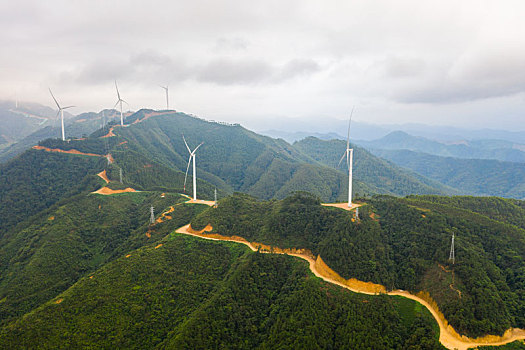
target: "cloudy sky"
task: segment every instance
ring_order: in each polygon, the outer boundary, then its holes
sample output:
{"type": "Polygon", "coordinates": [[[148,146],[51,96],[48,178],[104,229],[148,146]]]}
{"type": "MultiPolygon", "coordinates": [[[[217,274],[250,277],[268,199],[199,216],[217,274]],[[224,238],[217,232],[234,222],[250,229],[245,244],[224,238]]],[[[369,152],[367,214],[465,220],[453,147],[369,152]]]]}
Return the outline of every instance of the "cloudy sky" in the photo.
{"type": "Polygon", "coordinates": [[[133,110],[145,107],[159,109],[165,107],[164,92],[158,85],[170,84],[170,107],[211,119],[239,122],[249,126],[263,123],[264,118],[308,118],[320,121],[324,118],[347,118],[352,105],[356,107],[356,120],[374,123],[418,123],[525,130],[525,2],[521,0],[403,1],[376,0],[356,1],[325,0],[205,1],[118,1],[106,0],[30,1],[0,1],[0,99],[21,99],[53,105],[47,90],[51,86],[60,102],[78,106],[74,113],[112,107],[116,100],[114,80],[118,81],[120,91],[133,110]]]}

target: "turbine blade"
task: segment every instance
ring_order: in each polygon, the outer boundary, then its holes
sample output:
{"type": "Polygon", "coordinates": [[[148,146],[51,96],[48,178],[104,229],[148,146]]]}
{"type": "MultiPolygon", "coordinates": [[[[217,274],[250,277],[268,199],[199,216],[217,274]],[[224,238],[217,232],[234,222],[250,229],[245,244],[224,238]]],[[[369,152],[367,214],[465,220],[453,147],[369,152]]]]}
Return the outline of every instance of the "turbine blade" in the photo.
{"type": "Polygon", "coordinates": [[[113,110],[116,106],[117,108],[118,103],[119,105],[120,100],[118,100],[115,104],[113,108],[113,110]]]}
{"type": "Polygon", "coordinates": [[[349,149],[349,145],[350,131],[352,117],[353,115],[354,108],[353,106],[349,120],[348,132],[347,137],[347,149],[349,149]]]}
{"type": "Polygon", "coordinates": [[[341,158],[338,164],[339,167],[345,157],[347,153],[346,150],[345,152],[341,158]]]}
{"type": "Polygon", "coordinates": [[[60,111],[61,106],[60,108],[60,106],[53,94],[50,88],[49,87],[49,91],[52,97],[56,104],[60,111]]]}
{"type": "Polygon", "coordinates": [[[192,153],[185,139],[184,135],[182,135],[185,145],[187,149],[191,156],[192,153]]]}
{"type": "Polygon", "coordinates": [[[191,161],[192,156],[191,153],[188,161],[187,168],[185,176],[184,185],[184,191],[185,193],[185,189],[187,178],[188,173],[191,161]]]}
{"type": "Polygon", "coordinates": [[[57,120],[59,115],[60,115],[60,110],[61,112],[60,108],[57,112],[55,119],[56,120],[57,120]]]}
{"type": "Polygon", "coordinates": [[[116,80],[115,81],[115,85],[118,97],[119,100],[121,100],[120,94],[118,88],[116,80]]]}
{"type": "Polygon", "coordinates": [[[192,153],[194,154],[196,151],[204,142],[200,142],[202,143],[200,144],[196,147],[192,153]]]}
{"type": "Polygon", "coordinates": [[[65,107],[61,108],[64,109],[62,110],[74,107],[77,107],[73,105],[70,106],[65,107]]]}

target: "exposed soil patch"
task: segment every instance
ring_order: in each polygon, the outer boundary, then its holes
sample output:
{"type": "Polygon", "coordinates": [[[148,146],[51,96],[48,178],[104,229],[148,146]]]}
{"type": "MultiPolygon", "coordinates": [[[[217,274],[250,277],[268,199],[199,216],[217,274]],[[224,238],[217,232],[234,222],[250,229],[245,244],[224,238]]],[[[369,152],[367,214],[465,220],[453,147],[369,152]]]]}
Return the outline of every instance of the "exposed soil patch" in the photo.
{"type": "Polygon", "coordinates": [[[325,206],[340,208],[345,210],[350,211],[356,208],[361,206],[363,204],[352,203],[351,207],[349,207],[347,202],[343,203],[323,203],[320,205],[325,206]]]}
{"type": "Polygon", "coordinates": [[[100,157],[105,157],[105,155],[95,154],[91,153],[87,153],[81,152],[75,149],[67,150],[57,149],[53,149],[46,147],[38,145],[31,147],[34,149],[40,150],[44,150],[50,152],[54,152],[71,154],[82,155],[100,157]]]}
{"type": "Polygon", "coordinates": [[[105,135],[100,138],[105,138],[112,137],[116,136],[113,132],[114,127],[111,127],[106,135],[105,135]]]}
{"type": "Polygon", "coordinates": [[[97,174],[100,177],[107,183],[109,183],[109,180],[107,176],[106,170],[103,170],[103,171],[97,174]]]}
{"type": "Polygon", "coordinates": [[[95,193],[103,195],[109,195],[121,193],[136,192],[137,192],[135,189],[131,188],[128,187],[128,188],[120,190],[113,190],[107,187],[103,187],[98,190],[91,193],[95,193]]]}
{"type": "Polygon", "coordinates": [[[145,115],[142,119],[138,120],[140,119],[135,120],[132,124],[136,124],[144,121],[154,116],[169,114],[171,114],[174,112],[170,111],[168,112],[155,112],[145,113],[145,115]]]}

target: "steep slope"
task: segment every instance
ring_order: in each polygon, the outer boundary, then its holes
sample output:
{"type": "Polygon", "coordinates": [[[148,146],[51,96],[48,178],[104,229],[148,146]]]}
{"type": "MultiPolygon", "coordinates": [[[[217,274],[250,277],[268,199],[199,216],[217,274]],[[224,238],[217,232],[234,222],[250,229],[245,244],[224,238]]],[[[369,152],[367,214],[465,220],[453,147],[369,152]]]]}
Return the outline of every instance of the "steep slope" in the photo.
{"type": "Polygon", "coordinates": [[[525,163],[502,162],[494,160],[470,159],[462,159],[447,157],[441,157],[418,152],[402,151],[375,150],[374,153],[395,163],[448,186],[456,188],[464,194],[477,195],[490,195],[522,199],[525,198],[525,163]]]}
{"type": "Polygon", "coordinates": [[[0,165],[0,217],[0,237],[8,228],[49,207],[60,200],[85,191],[93,191],[100,183],[94,175],[103,169],[105,161],[100,158],[77,155],[65,155],[36,150],[29,150],[19,157],[6,164],[0,165]]]}
{"type": "MultiPolygon", "coordinates": [[[[397,195],[418,194],[451,194],[456,193],[456,190],[401,168],[391,163],[373,155],[362,148],[351,145],[354,149],[354,176],[365,181],[371,188],[375,189],[375,193],[384,193],[397,195]]],[[[339,163],[341,157],[346,147],[346,143],[341,140],[336,140],[324,141],[313,137],[309,137],[292,144],[295,148],[319,162],[326,165],[346,172],[344,162],[339,163]]],[[[359,193],[357,189],[353,193],[359,193]]]]}
{"type": "Polygon", "coordinates": [[[468,159],[491,159],[503,161],[518,162],[525,163],[525,145],[514,142],[501,140],[477,140],[465,141],[455,144],[447,144],[421,137],[413,136],[407,133],[400,131],[395,131],[379,139],[371,141],[358,141],[359,144],[369,149],[394,150],[408,150],[446,157],[452,157],[468,159]]]}
{"type": "Polygon", "coordinates": [[[389,290],[400,288],[414,292],[425,291],[435,300],[448,321],[458,332],[472,336],[491,334],[500,334],[511,327],[525,328],[525,296],[522,292],[525,278],[523,263],[525,256],[525,230],[464,209],[428,201],[418,197],[406,199],[390,197],[378,197],[370,200],[369,204],[360,208],[360,220],[356,222],[349,220],[349,213],[340,209],[321,207],[317,198],[304,194],[298,194],[279,202],[255,202],[247,196],[239,195],[222,200],[217,209],[205,211],[192,221],[192,227],[199,229],[210,223],[214,231],[226,235],[239,235],[250,241],[286,248],[310,249],[314,255],[320,255],[327,264],[342,276],[382,284],[389,290]],[[452,232],[456,234],[456,261],[454,265],[447,260],[452,232]]]}
{"type": "Polygon", "coordinates": [[[164,237],[167,232],[183,224],[203,207],[199,206],[179,206],[170,216],[172,220],[149,228],[149,210],[152,205],[160,212],[175,204],[186,200],[183,196],[166,194],[162,198],[160,192],[139,192],[114,196],[90,195],[83,194],[69,198],[53,208],[42,213],[9,231],[0,240],[0,319],[0,323],[29,311],[44,302],[54,297],[74,284],[79,278],[131,250],[164,237]]]}
{"type": "Polygon", "coordinates": [[[454,197],[432,196],[419,196],[417,197],[429,202],[433,202],[466,209],[486,216],[494,220],[514,225],[525,230],[525,201],[492,197],[488,198],[484,197],[456,196],[454,197]]]}
{"type": "Polygon", "coordinates": [[[436,330],[428,312],[412,301],[399,298],[365,296],[351,293],[320,281],[309,273],[304,262],[291,257],[254,253],[237,244],[211,242],[176,235],[162,241],[162,245],[144,247],[106,265],[94,273],[92,278],[83,278],[68,290],[17,321],[11,323],[0,330],[0,348],[24,347],[51,348],[58,346],[74,348],[183,348],[187,349],[216,348],[353,348],[406,349],[412,346],[424,346],[428,349],[439,349],[436,330]]]}

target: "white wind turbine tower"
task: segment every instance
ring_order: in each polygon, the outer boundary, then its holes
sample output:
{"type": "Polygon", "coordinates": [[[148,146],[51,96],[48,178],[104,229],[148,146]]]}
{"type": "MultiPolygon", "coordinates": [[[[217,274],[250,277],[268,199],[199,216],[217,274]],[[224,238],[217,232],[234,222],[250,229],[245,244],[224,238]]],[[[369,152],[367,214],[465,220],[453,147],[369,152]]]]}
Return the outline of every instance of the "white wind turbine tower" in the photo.
{"type": "Polygon", "coordinates": [[[122,102],[128,103],[122,99],[119,92],[116,80],[115,82],[115,85],[118,98],[118,99],[114,107],[115,107],[120,104],[120,114],[121,126],[123,126],[123,115],[122,102]]]}
{"type": "Polygon", "coordinates": [[[197,200],[196,193],[196,166],[195,153],[197,150],[204,142],[201,142],[192,152],[188,145],[183,134],[183,139],[187,149],[190,154],[186,172],[184,184],[184,192],[185,190],[186,183],[189,167],[193,159],[193,200],[195,201],[197,200]]]}
{"type": "Polygon", "coordinates": [[[161,88],[165,90],[166,96],[166,107],[167,105],[166,109],[169,110],[169,87],[168,85],[164,86],[161,86],[159,85],[161,88]]]}
{"type": "Polygon", "coordinates": [[[61,107],[56,99],[53,94],[50,88],[49,89],[50,93],[58,108],[57,116],[57,118],[60,113],[61,117],[61,124],[62,136],[62,140],[65,141],[65,136],[64,121],[64,117],[63,110],[74,107],[76,106],[71,106],[61,107]]]}
{"type": "Polygon", "coordinates": [[[347,158],[347,165],[349,173],[349,177],[348,198],[348,207],[352,207],[352,181],[353,159],[353,149],[350,148],[350,144],[349,140],[350,134],[350,129],[352,117],[354,109],[353,107],[352,110],[349,120],[349,122],[347,140],[347,146],[345,152],[341,158],[341,159],[339,163],[339,166],[345,157],[347,158]]]}

